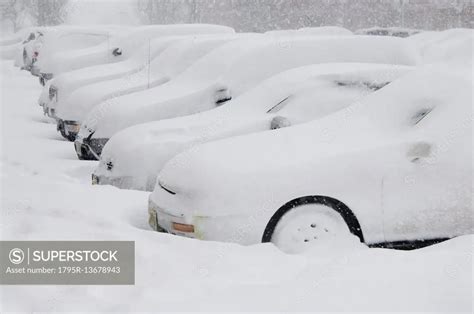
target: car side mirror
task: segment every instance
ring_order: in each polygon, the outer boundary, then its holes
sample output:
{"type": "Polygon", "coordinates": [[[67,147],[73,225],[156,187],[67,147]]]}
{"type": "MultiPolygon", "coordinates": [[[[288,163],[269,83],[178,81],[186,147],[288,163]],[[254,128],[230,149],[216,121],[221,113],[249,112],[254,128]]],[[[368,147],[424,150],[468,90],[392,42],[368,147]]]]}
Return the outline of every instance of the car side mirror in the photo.
{"type": "Polygon", "coordinates": [[[426,142],[417,142],[412,144],[411,144],[408,150],[407,155],[411,162],[416,162],[420,160],[422,158],[426,158],[430,156],[432,149],[432,145],[426,142]]]}
{"type": "Polygon", "coordinates": [[[219,106],[231,100],[232,98],[230,91],[230,90],[224,87],[219,89],[215,92],[215,94],[214,98],[216,106],[219,106]]]}
{"type": "Polygon", "coordinates": [[[114,56],[118,56],[122,55],[122,50],[119,48],[115,48],[112,52],[112,53],[114,56]]]}
{"type": "Polygon", "coordinates": [[[272,119],[271,123],[271,127],[270,125],[271,130],[287,127],[292,125],[289,119],[285,117],[281,116],[276,116],[272,119]]]}

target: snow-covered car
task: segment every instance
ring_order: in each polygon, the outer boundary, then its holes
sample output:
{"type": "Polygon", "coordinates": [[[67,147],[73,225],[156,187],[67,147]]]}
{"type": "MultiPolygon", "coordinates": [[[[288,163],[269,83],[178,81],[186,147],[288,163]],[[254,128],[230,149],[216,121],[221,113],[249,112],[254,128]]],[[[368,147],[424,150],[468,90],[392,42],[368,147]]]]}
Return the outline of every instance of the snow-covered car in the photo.
{"type": "Polygon", "coordinates": [[[29,71],[31,71],[33,65],[37,60],[37,59],[42,42],[44,34],[48,30],[45,28],[40,29],[33,29],[25,35],[25,39],[18,45],[16,50],[17,58],[19,58],[20,62],[19,64],[22,69],[29,71]]]}
{"type": "MultiPolygon", "coordinates": [[[[24,47],[30,45],[48,28],[44,27],[27,27],[29,28],[24,28],[15,33],[8,36],[0,40],[0,58],[5,59],[14,59],[14,65],[20,67],[24,67],[23,60],[23,53],[24,47]]],[[[31,52],[29,56],[32,56],[31,52]]],[[[31,63],[31,59],[29,62],[31,63]]]]}
{"type": "Polygon", "coordinates": [[[428,32],[424,32],[411,36],[407,40],[412,41],[419,50],[422,57],[422,62],[426,64],[437,63],[449,63],[452,67],[457,65],[464,68],[472,67],[473,55],[472,49],[474,41],[474,29],[452,29],[439,32],[435,31],[428,32]]]}
{"type": "MultiPolygon", "coordinates": [[[[58,44],[55,40],[51,40],[48,50],[41,54],[47,57],[41,57],[35,65],[34,69],[43,79],[48,80],[61,73],[89,66],[107,63],[112,63],[122,61],[133,55],[137,47],[140,47],[148,43],[151,39],[166,36],[201,34],[234,33],[233,29],[225,26],[206,24],[178,24],[174,25],[156,25],[127,28],[121,27],[100,28],[102,36],[101,44],[95,45],[88,48],[55,52],[63,44],[58,44]]],[[[81,40],[73,40],[72,38],[68,40],[76,44],[81,40]]]]}
{"type": "Polygon", "coordinates": [[[142,70],[168,47],[177,41],[181,40],[182,36],[165,36],[154,39],[144,46],[137,48],[133,54],[121,62],[113,63],[107,63],[83,68],[64,73],[54,78],[45,85],[39,99],[39,103],[50,117],[55,118],[55,112],[57,108],[63,105],[68,106],[68,101],[73,97],[73,92],[79,88],[98,82],[119,78],[133,74],[142,70]]]}
{"type": "Polygon", "coordinates": [[[113,136],[105,146],[98,166],[93,175],[93,182],[97,184],[109,184],[122,188],[145,190],[152,191],[156,183],[156,177],[166,162],[179,153],[198,144],[223,138],[295,125],[320,118],[343,109],[410,71],[412,67],[378,64],[329,63],[309,66],[288,70],[266,80],[257,86],[224,106],[198,114],[142,124],[125,129],[113,136]]]}
{"type": "Polygon", "coordinates": [[[419,33],[422,31],[420,30],[407,28],[395,27],[371,27],[373,28],[361,29],[360,29],[354,32],[355,34],[360,35],[365,35],[386,36],[392,36],[405,38],[419,33]]]}
{"type": "MultiPolygon", "coordinates": [[[[83,49],[88,49],[99,46],[103,43],[109,42],[109,37],[122,33],[129,28],[117,26],[76,26],[62,25],[60,26],[50,27],[42,31],[42,36],[39,36],[31,45],[33,58],[30,69],[31,74],[38,77],[42,86],[48,80],[53,77],[53,72],[44,72],[48,64],[59,62],[59,56],[72,54],[83,49]]],[[[29,57],[30,52],[26,51],[29,57]]]]}
{"type": "Polygon", "coordinates": [[[193,238],[250,244],[262,242],[272,242],[286,252],[297,252],[320,242],[331,243],[352,233],[365,243],[374,246],[406,247],[420,242],[429,243],[473,232],[472,189],[472,82],[469,74],[452,73],[447,69],[429,69],[413,71],[346,109],[317,121],[293,127],[230,138],[203,144],[180,154],[168,162],[159,175],[156,187],[149,199],[149,222],[153,229],[193,238]]]}
{"type": "MultiPolygon", "coordinates": [[[[314,36],[309,37],[275,38],[270,36],[265,39],[261,38],[248,40],[244,43],[239,40],[226,44],[215,50],[197,62],[179,77],[165,84],[138,94],[137,93],[115,98],[112,106],[109,102],[99,104],[91,110],[81,126],[77,146],[84,144],[84,139],[97,142],[95,146],[102,145],[117,132],[125,128],[142,123],[188,115],[216,108],[252,88],[265,79],[289,69],[311,64],[335,62],[352,62],[412,65],[419,61],[415,50],[402,39],[389,37],[357,36],[322,37],[314,36]]],[[[70,112],[65,114],[61,119],[73,121],[81,117],[81,113],[71,111],[76,107],[72,107],[70,112]]]]}
{"type": "MultiPolygon", "coordinates": [[[[117,63],[85,68],[60,75],[57,79],[53,79],[49,87],[48,98],[43,107],[45,112],[51,117],[56,118],[55,111],[61,118],[61,111],[74,106],[76,111],[82,112],[84,116],[96,105],[111,98],[151,88],[165,83],[183,71],[195,61],[216,47],[238,37],[233,34],[220,34],[216,35],[169,36],[156,39],[142,49],[138,49],[133,57],[125,61],[117,63]]],[[[69,126],[68,134],[62,134],[67,138],[71,135],[69,126]]],[[[44,90],[40,100],[44,102],[45,94],[44,90]]],[[[77,129],[81,119],[77,119],[77,129]]],[[[72,137],[76,135],[78,130],[72,133],[72,137]]],[[[64,122],[58,121],[58,126],[64,122]]]]}

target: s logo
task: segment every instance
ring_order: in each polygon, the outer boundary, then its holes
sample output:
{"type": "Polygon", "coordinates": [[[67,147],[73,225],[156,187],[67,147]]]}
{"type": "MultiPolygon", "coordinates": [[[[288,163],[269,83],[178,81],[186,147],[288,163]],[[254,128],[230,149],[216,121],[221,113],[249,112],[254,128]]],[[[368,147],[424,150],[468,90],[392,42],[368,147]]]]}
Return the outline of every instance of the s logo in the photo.
{"type": "Polygon", "coordinates": [[[23,262],[25,254],[24,254],[23,250],[22,250],[18,248],[14,248],[9,252],[9,256],[10,262],[16,265],[17,265],[23,262]]]}

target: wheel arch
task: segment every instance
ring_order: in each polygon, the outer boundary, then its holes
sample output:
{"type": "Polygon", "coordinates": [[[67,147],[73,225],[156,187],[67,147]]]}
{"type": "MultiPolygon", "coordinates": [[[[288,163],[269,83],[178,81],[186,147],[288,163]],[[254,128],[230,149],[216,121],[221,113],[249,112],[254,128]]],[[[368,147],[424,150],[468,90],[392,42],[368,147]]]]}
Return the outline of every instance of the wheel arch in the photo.
{"type": "Polygon", "coordinates": [[[310,196],[305,196],[296,198],[286,203],[277,210],[270,219],[265,228],[262,238],[262,242],[270,242],[275,228],[277,224],[283,216],[285,214],[292,209],[298,206],[308,204],[320,204],[328,206],[340,214],[349,228],[350,232],[359,238],[361,242],[365,242],[362,229],[357,218],[350,208],[345,204],[337,199],[321,195],[312,195],[310,196]]]}

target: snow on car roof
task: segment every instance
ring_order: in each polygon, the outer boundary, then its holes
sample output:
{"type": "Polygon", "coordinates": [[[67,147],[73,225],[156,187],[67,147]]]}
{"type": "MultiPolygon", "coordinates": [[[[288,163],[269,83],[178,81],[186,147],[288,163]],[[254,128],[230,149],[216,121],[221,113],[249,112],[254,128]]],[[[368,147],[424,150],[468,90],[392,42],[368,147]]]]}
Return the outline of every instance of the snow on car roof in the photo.
{"type": "Polygon", "coordinates": [[[298,29],[298,31],[304,33],[314,35],[324,35],[328,36],[337,35],[352,35],[353,33],[349,30],[345,28],[341,27],[333,26],[322,26],[320,27],[305,27],[298,29]]]}
{"type": "Polygon", "coordinates": [[[221,79],[222,83],[232,88],[233,93],[238,94],[248,89],[254,84],[274,74],[288,69],[313,63],[337,62],[342,60],[346,62],[363,62],[392,64],[413,65],[418,62],[418,56],[414,49],[402,39],[387,37],[355,36],[325,37],[310,37],[276,38],[269,40],[256,51],[242,55],[228,70],[221,79]]]}
{"type": "Polygon", "coordinates": [[[352,35],[352,32],[349,30],[341,27],[331,26],[323,26],[321,27],[306,27],[298,29],[291,29],[271,30],[264,33],[265,35],[276,36],[289,36],[302,35],[300,36],[309,35],[332,36],[337,35],[352,35]]]}
{"type": "Polygon", "coordinates": [[[420,33],[412,36],[407,39],[415,44],[418,48],[423,59],[423,63],[448,63],[452,65],[458,65],[462,67],[467,67],[472,66],[473,52],[472,48],[474,43],[474,30],[470,29],[451,29],[446,31],[436,32],[430,32],[420,33]]]}
{"type": "Polygon", "coordinates": [[[176,73],[181,72],[206,53],[210,48],[215,47],[221,43],[239,38],[239,35],[235,34],[218,34],[216,35],[202,35],[189,37],[185,37],[181,40],[165,49],[159,57],[155,59],[151,65],[151,70],[155,69],[162,73],[164,73],[170,77],[173,77],[176,73]]]}
{"type": "Polygon", "coordinates": [[[384,88],[368,96],[361,101],[343,110],[319,120],[289,128],[236,137],[204,144],[182,153],[167,163],[159,176],[167,185],[193,191],[200,189],[218,189],[225,180],[228,189],[237,188],[231,184],[249,180],[244,174],[250,174],[255,178],[269,176],[273,173],[285,174],[290,178],[295,176],[295,172],[311,171],[311,167],[323,160],[342,154],[347,154],[354,150],[358,151],[379,145],[389,145],[391,141],[421,138],[441,139],[464,120],[472,121],[469,115],[472,109],[471,98],[472,83],[465,73],[451,72],[443,68],[428,67],[413,72],[393,82],[384,88]]]}

